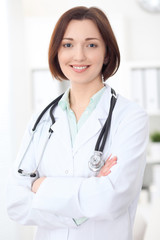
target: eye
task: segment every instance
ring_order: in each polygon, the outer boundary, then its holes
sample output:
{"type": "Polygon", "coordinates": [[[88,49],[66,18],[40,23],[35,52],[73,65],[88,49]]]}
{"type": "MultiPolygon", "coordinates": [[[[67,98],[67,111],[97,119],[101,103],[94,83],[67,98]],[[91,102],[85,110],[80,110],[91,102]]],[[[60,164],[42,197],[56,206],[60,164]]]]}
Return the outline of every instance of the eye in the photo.
{"type": "Polygon", "coordinates": [[[98,47],[97,46],[97,45],[92,43],[92,44],[87,45],[92,48],[98,47]]]}
{"type": "Polygon", "coordinates": [[[68,48],[72,47],[72,44],[71,43],[67,43],[65,44],[62,45],[66,48],[68,48]]]}

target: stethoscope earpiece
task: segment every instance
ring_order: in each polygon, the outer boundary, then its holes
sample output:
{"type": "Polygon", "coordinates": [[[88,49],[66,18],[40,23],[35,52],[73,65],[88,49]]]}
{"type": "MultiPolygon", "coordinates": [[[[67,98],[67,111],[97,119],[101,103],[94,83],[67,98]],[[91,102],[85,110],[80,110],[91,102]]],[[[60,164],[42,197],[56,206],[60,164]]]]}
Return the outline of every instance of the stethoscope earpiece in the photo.
{"type": "Polygon", "coordinates": [[[23,176],[25,176],[36,177],[36,173],[35,172],[31,173],[25,173],[24,170],[20,169],[18,169],[18,173],[22,175],[23,176]]]}
{"type": "Polygon", "coordinates": [[[23,170],[22,169],[18,169],[18,173],[22,174],[23,172],[23,170]]]}
{"type": "Polygon", "coordinates": [[[36,177],[36,173],[32,173],[31,172],[30,177],[36,177]]]}

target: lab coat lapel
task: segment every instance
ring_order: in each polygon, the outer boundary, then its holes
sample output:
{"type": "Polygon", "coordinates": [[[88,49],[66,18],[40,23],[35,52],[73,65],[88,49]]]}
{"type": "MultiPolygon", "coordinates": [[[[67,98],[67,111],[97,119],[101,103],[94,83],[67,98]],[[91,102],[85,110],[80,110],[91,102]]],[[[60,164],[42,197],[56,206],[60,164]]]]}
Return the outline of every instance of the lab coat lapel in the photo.
{"type": "Polygon", "coordinates": [[[108,116],[109,109],[110,103],[110,95],[108,91],[108,89],[107,88],[100,100],[96,108],[92,113],[84,124],[80,129],[76,137],[75,142],[73,148],[73,156],[78,150],[78,149],[90,139],[95,136],[99,131],[100,134],[100,131],[102,128],[108,116]]]}
{"type": "Polygon", "coordinates": [[[57,138],[57,139],[60,143],[60,149],[64,148],[62,147],[64,146],[71,155],[72,153],[72,146],[71,142],[70,131],[68,121],[67,115],[66,111],[64,111],[59,107],[57,107],[55,112],[54,114],[55,120],[56,122],[52,125],[51,129],[53,130],[53,137],[57,138]]]}
{"type": "Polygon", "coordinates": [[[99,131],[100,131],[101,127],[101,123],[100,123],[99,119],[95,119],[95,114],[92,114],[79,131],[76,137],[75,142],[73,148],[73,155],[75,155],[75,154],[79,149],[84,144],[91,138],[99,131]]]}

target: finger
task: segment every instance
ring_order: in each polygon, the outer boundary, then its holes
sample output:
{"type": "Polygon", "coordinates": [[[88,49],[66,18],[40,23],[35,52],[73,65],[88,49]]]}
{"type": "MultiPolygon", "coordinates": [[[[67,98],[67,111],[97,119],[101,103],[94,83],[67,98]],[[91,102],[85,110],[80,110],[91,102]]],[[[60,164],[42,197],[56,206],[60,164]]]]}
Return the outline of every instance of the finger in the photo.
{"type": "Polygon", "coordinates": [[[118,162],[116,161],[118,160],[113,160],[111,161],[107,164],[103,166],[104,168],[109,167],[113,164],[118,162]]]}
{"type": "Polygon", "coordinates": [[[117,162],[117,157],[115,157],[113,158],[108,162],[106,162],[104,166],[103,167],[103,168],[107,168],[113,166],[111,165],[117,162]]]}
{"type": "MultiPolygon", "coordinates": [[[[111,172],[111,167],[106,169],[101,169],[101,170],[97,176],[99,176],[97,177],[106,176],[110,174],[111,172]]],[[[115,163],[111,166],[113,166],[117,163],[115,163]]]]}
{"type": "Polygon", "coordinates": [[[105,164],[101,169],[97,176],[98,177],[103,176],[107,176],[111,171],[110,172],[111,167],[113,167],[116,163],[117,165],[117,157],[115,156],[114,155],[111,159],[111,154],[106,161],[105,164]]]}
{"type": "Polygon", "coordinates": [[[110,174],[111,172],[111,170],[107,171],[106,173],[100,172],[99,173],[97,176],[98,177],[106,176],[110,174]]]}
{"type": "Polygon", "coordinates": [[[107,161],[109,162],[116,161],[117,160],[117,156],[112,156],[114,157],[109,157],[111,158],[107,161]]]}
{"type": "Polygon", "coordinates": [[[106,161],[107,162],[109,162],[112,158],[112,156],[111,158],[112,154],[110,154],[106,161]]]}
{"type": "MultiPolygon", "coordinates": [[[[109,157],[105,162],[104,166],[110,166],[108,165],[115,161],[117,161],[117,157],[115,156],[111,157],[109,157]]],[[[111,155],[110,154],[110,156],[111,156],[111,155]]]]}
{"type": "Polygon", "coordinates": [[[105,174],[106,174],[107,171],[111,169],[111,167],[112,167],[117,164],[117,161],[113,161],[107,165],[105,165],[101,168],[100,173],[105,174]]]}
{"type": "Polygon", "coordinates": [[[109,167],[113,165],[111,164],[117,163],[117,159],[115,158],[114,158],[108,162],[109,163],[103,166],[105,167],[109,167]]]}

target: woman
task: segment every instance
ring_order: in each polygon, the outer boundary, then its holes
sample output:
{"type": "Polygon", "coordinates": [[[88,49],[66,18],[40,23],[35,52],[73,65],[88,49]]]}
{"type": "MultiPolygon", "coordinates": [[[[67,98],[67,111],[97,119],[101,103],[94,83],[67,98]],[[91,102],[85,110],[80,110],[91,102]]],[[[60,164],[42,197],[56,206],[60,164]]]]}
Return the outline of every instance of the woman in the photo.
{"type": "MultiPolygon", "coordinates": [[[[8,195],[8,213],[12,219],[22,224],[38,226],[35,239],[82,240],[132,240],[132,230],[138,198],[140,193],[145,165],[145,155],[148,136],[147,115],[141,108],[119,95],[115,96],[110,87],[103,83],[117,71],[120,63],[120,56],[118,46],[111,27],[107,18],[103,12],[97,8],[76,7],[63,14],[57,23],[51,38],[49,49],[49,67],[54,78],[61,80],[70,80],[70,87],[65,93],[55,108],[50,110],[56,120],[52,125],[48,109],[37,126],[34,137],[25,154],[23,154],[27,146],[35,120],[31,120],[25,136],[9,186],[8,195]],[[103,161],[99,168],[94,170],[90,160],[93,154],[97,140],[108,116],[110,111],[111,98],[115,100],[112,113],[111,124],[101,156],[103,161]],[[20,176],[17,172],[19,167],[30,173],[38,165],[37,174],[33,173],[32,176],[20,176]],[[43,148],[49,128],[52,135],[43,152],[43,148]]],[[[22,175],[24,170],[19,170],[22,175]]],[[[93,161],[97,161],[97,156],[93,161]]]]}

